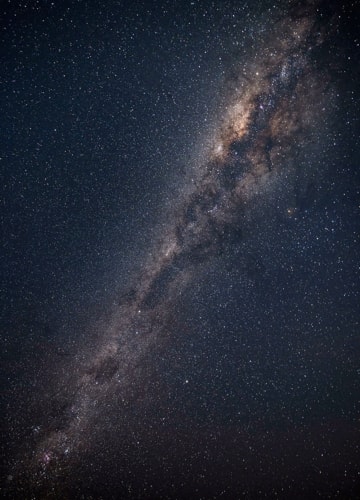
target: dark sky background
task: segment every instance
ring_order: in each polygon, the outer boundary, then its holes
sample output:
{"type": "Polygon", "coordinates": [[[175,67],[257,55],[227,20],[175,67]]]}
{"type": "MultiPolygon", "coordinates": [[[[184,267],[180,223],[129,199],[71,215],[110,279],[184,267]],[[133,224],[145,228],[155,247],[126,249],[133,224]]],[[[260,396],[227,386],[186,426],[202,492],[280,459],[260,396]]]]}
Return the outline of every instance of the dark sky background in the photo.
{"type": "Polygon", "coordinates": [[[97,6],[84,2],[42,3],[30,7],[8,7],[3,17],[3,120],[4,210],[7,238],[5,262],[7,266],[6,279],[10,282],[5,292],[14,294],[15,310],[19,300],[23,303],[36,303],[39,297],[53,309],[61,302],[68,310],[70,298],[78,302],[84,294],[90,297],[99,288],[99,296],[103,296],[103,277],[107,268],[119,267],[119,275],[124,272],[124,259],[129,260],[129,247],[139,247],[142,235],[153,222],[164,197],[164,186],[172,183],[179,170],[186,165],[194,140],[189,125],[201,127],[207,115],[209,94],[208,75],[217,62],[213,60],[215,40],[209,50],[210,33],[202,40],[206,32],[206,20],[199,24],[200,11],[188,12],[187,6],[154,5],[151,9],[135,2],[116,2],[97,6]],[[79,274],[74,286],[74,272],[79,274]]]}
{"type": "MultiPolygon", "coordinates": [[[[108,319],[139,274],[151,247],[164,231],[172,208],[191,182],[207,141],[237,80],[236,72],[256,55],[256,46],[269,26],[269,18],[285,11],[286,2],[136,1],[45,1],[1,3],[0,136],[2,251],[1,256],[1,301],[3,440],[2,481],[8,498],[25,498],[26,487],[13,487],[18,452],[35,432],[46,380],[52,377],[62,386],[61,369],[51,370],[51,363],[75,366],[74,357],[108,319]]],[[[173,311],[171,339],[144,357],[141,378],[120,426],[111,410],[104,410],[104,422],[93,430],[99,436],[77,470],[81,479],[70,486],[67,495],[38,491],[36,498],[102,498],[241,498],[309,498],[324,495],[333,498],[356,498],[360,493],[359,407],[360,387],[359,287],[359,152],[359,7],[356,2],[321,3],[319,19],[330,33],[332,16],[338,16],[338,27],[314,56],[318,65],[328,69],[336,97],[329,103],[330,115],[295,159],[302,171],[291,185],[281,184],[243,220],[242,238],[232,237],[184,292],[173,311]]]]}

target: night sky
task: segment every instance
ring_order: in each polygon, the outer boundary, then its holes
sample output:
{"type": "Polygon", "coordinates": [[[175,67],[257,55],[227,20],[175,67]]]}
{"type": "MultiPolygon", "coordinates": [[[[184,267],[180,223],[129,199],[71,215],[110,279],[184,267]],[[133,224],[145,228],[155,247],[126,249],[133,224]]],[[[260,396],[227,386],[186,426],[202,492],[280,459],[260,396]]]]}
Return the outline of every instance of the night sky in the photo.
{"type": "Polygon", "coordinates": [[[358,2],[266,0],[246,1],[124,1],[3,1],[0,6],[1,248],[1,497],[71,499],[360,498],[360,291],[359,287],[360,181],[360,11],[358,2]]]}

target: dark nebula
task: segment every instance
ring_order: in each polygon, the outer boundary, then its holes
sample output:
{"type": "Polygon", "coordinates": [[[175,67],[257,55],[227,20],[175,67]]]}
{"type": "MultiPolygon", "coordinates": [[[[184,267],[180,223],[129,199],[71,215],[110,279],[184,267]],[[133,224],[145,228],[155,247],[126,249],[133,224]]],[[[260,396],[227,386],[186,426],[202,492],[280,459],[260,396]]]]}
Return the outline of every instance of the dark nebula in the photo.
{"type": "MultiPolygon", "coordinates": [[[[359,427],[359,374],[358,187],[359,138],[357,69],[360,41],[355,35],[356,5],[296,1],[237,6],[235,1],[217,6],[210,2],[160,3],[165,15],[156,28],[143,30],[144,41],[164,32],[173,33],[176,50],[190,50],[184,40],[192,37],[193,50],[215,51],[212,57],[222,62],[241,39],[244,46],[224,68],[207,66],[198,82],[213,78],[205,99],[214,91],[217,109],[206,117],[206,126],[199,133],[197,151],[182,172],[166,172],[176,179],[173,199],[171,186],[161,188],[165,202],[141,251],[136,249],[135,235],[122,248],[132,262],[131,278],[125,279],[107,312],[95,312],[96,323],[92,326],[82,319],[79,336],[65,340],[36,319],[19,328],[4,322],[7,347],[3,378],[16,380],[6,392],[4,497],[17,498],[355,498],[360,494],[359,427]],[[36,341],[23,341],[30,324],[36,341]],[[17,355],[28,369],[13,369],[17,355]],[[217,40],[205,38],[206,24],[217,40]],[[9,400],[27,405],[22,417],[20,407],[9,400]],[[36,380],[32,387],[26,387],[26,380],[36,380]],[[187,9],[194,9],[194,18],[188,17],[187,9]]],[[[144,135],[136,141],[139,154],[157,140],[164,157],[173,158],[182,134],[165,144],[168,131],[161,137],[160,117],[148,124],[137,118],[144,135]]],[[[124,19],[108,17],[109,36],[100,21],[91,34],[95,51],[108,44],[112,33],[126,28],[136,8],[124,3],[124,19]]],[[[185,103],[184,90],[168,90],[159,77],[148,75],[162,89],[149,107],[161,101],[167,115],[185,103]]],[[[138,14],[145,24],[149,7],[140,1],[138,14]]],[[[124,179],[139,175],[131,171],[131,157],[122,174],[124,179]]],[[[123,100],[126,119],[130,121],[135,109],[123,100]]],[[[160,195],[155,195],[151,207],[161,207],[160,195]]],[[[149,72],[153,55],[144,56],[149,72]]],[[[73,265],[73,283],[81,278],[73,265]]],[[[115,9],[114,2],[104,3],[103,9],[115,9]]],[[[8,28],[15,11],[7,11],[8,28]]],[[[131,219],[131,201],[124,212],[131,219]]],[[[130,29],[125,38],[132,49],[130,29]]],[[[100,168],[95,157],[91,169],[100,168]]],[[[144,188],[152,191],[150,180],[144,188]]]]}

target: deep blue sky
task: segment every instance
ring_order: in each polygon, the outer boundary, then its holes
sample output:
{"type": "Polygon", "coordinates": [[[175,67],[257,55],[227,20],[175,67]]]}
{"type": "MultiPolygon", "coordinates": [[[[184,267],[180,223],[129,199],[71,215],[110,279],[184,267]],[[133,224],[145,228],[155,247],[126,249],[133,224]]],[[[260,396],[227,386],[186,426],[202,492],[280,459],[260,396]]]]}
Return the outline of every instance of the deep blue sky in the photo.
{"type": "MultiPolygon", "coordinates": [[[[237,72],[254,54],[271,15],[282,12],[282,2],[205,2],[175,2],[163,0],[150,5],[143,1],[5,3],[1,6],[0,77],[1,127],[0,142],[2,251],[1,274],[4,402],[10,405],[5,424],[15,421],[9,449],[32,430],[43,385],[42,360],[49,356],[72,358],[74,345],[86,340],[93,320],[100,321],[128,290],[154,241],[166,226],[169,209],[187,187],[203,147],[237,80],[237,72]]],[[[298,173],[293,184],[281,184],[266,201],[245,218],[240,237],[234,236],[174,306],[173,336],[163,349],[149,353],[142,368],[146,374],[139,392],[144,395],[126,410],[124,429],[108,415],[93,461],[101,466],[92,471],[91,460],[83,464],[83,474],[95,475],[95,495],[116,483],[113,461],[121,463],[125,482],[147,499],[151,482],[161,495],[199,491],[219,494],[226,484],[230,498],[238,486],[236,475],[240,468],[248,493],[253,495],[260,481],[273,493],[278,485],[294,486],[294,495],[318,491],[332,494],[339,489],[352,496],[359,490],[357,433],[359,405],[359,199],[360,179],[359,38],[356,8],[345,4],[335,11],[340,20],[337,30],[312,56],[315,67],[327,70],[333,91],[328,117],[304,149],[293,156],[298,173]],[[135,436],[140,436],[143,448],[135,448],[135,436]]],[[[324,2],[319,12],[319,25],[327,30],[333,7],[324,2]]]]}

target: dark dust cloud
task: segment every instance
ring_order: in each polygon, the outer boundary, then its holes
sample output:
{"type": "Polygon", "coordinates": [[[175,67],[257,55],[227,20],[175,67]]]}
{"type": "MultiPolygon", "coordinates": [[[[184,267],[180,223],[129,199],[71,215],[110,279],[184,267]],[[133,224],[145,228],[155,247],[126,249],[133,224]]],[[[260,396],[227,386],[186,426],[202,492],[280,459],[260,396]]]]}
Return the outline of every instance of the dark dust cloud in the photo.
{"type": "Polygon", "coordinates": [[[5,498],[356,498],[360,494],[359,411],[360,380],[359,299],[359,10],[357,2],[287,1],[263,2],[163,2],[8,2],[1,5],[2,85],[2,280],[2,493],[5,498]]]}

